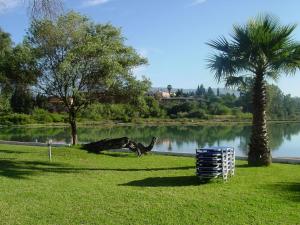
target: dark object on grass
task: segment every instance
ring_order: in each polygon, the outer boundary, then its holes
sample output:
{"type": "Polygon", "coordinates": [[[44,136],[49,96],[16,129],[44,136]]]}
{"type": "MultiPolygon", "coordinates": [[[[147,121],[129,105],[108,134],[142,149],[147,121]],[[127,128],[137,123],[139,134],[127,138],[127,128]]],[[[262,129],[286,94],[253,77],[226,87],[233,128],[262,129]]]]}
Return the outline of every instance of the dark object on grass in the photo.
{"type": "Polygon", "coordinates": [[[144,154],[147,154],[147,152],[151,151],[153,148],[157,140],[157,138],[155,137],[153,137],[150,144],[147,146],[145,146],[141,143],[137,143],[133,141],[130,140],[128,146],[128,148],[132,151],[137,153],[139,157],[140,156],[144,154]]]}
{"type": "Polygon", "coordinates": [[[127,137],[123,137],[121,138],[109,139],[105,139],[95,142],[93,142],[83,145],[83,149],[90,151],[88,152],[98,153],[105,150],[119,149],[124,148],[129,144],[129,138],[127,137]]]}
{"type": "Polygon", "coordinates": [[[93,142],[83,145],[83,149],[87,150],[89,152],[96,153],[100,153],[100,152],[105,150],[122,149],[127,148],[132,151],[136,153],[137,153],[138,156],[145,154],[153,149],[153,147],[156,142],[157,138],[153,136],[151,143],[147,146],[145,146],[141,143],[135,143],[137,142],[131,140],[127,137],[123,137],[121,138],[109,139],[105,139],[95,142],[93,142]]]}

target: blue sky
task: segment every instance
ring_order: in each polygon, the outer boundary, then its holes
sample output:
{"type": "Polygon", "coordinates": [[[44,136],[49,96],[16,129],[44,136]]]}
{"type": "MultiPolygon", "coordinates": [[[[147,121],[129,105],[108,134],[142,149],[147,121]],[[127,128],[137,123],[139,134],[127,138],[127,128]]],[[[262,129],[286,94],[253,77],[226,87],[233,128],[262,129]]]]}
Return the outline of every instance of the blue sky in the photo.
{"type": "MultiPolygon", "coordinates": [[[[204,43],[221,35],[227,35],[231,32],[233,24],[243,24],[250,18],[260,13],[268,13],[278,16],[282,23],[295,23],[299,24],[293,38],[300,41],[300,0],[294,0],[196,0],[65,0],[66,11],[72,9],[86,15],[96,22],[101,23],[109,22],[118,27],[122,27],[123,33],[127,40],[127,44],[132,45],[142,55],[146,56],[150,62],[148,66],[136,69],[135,73],[138,77],[145,75],[150,78],[154,86],[166,87],[170,83],[173,87],[188,88],[193,88],[202,83],[206,86],[220,87],[224,84],[216,84],[213,75],[206,67],[206,59],[211,53],[211,49],[204,43]]],[[[11,34],[15,43],[21,42],[29,23],[26,10],[23,4],[24,0],[0,0],[0,27],[11,34]]],[[[276,83],[286,93],[290,93],[294,96],[300,96],[300,71],[293,77],[283,77],[276,83]]]]}

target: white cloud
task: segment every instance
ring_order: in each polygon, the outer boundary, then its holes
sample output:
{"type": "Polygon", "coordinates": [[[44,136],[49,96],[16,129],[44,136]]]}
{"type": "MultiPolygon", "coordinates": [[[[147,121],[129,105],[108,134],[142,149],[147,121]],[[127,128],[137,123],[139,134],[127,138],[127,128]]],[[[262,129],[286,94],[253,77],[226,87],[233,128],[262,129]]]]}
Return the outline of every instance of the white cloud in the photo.
{"type": "Polygon", "coordinates": [[[109,2],[111,0],[86,0],[83,2],[83,6],[86,7],[101,5],[109,2]]]}
{"type": "Polygon", "coordinates": [[[23,0],[0,0],[0,13],[3,12],[7,11],[8,10],[13,9],[21,5],[23,0]]]}
{"type": "Polygon", "coordinates": [[[206,2],[208,0],[195,0],[188,6],[194,6],[202,4],[206,2]]]}

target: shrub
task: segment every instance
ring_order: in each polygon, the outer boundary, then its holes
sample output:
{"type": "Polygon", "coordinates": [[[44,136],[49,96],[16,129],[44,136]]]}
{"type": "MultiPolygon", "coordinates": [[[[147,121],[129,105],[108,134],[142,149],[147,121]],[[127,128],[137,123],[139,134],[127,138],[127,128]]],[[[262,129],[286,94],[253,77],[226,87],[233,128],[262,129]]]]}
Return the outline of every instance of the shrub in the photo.
{"type": "Polygon", "coordinates": [[[196,118],[203,119],[207,119],[207,116],[205,110],[201,109],[196,109],[198,110],[195,110],[189,113],[188,116],[190,118],[196,118]]]}
{"type": "Polygon", "coordinates": [[[231,110],[232,114],[232,115],[239,116],[242,112],[241,108],[238,108],[236,107],[231,110]]]}
{"type": "Polygon", "coordinates": [[[3,125],[20,125],[29,124],[34,122],[31,117],[30,115],[22,114],[11,114],[9,115],[1,116],[0,119],[0,124],[3,125]]]}
{"type": "Polygon", "coordinates": [[[231,109],[224,105],[217,103],[213,103],[209,106],[209,110],[210,114],[215,115],[227,115],[231,113],[231,109]]]}
{"type": "Polygon", "coordinates": [[[0,94],[0,113],[7,113],[11,111],[10,103],[9,98],[9,97],[0,94]]]}
{"type": "Polygon", "coordinates": [[[155,98],[148,96],[144,98],[146,99],[145,100],[148,107],[148,113],[147,117],[164,117],[166,113],[165,110],[160,107],[159,103],[155,98]]]}
{"type": "Polygon", "coordinates": [[[84,110],[80,113],[79,117],[82,118],[94,121],[98,121],[101,120],[104,113],[104,105],[102,104],[93,104],[89,106],[84,110]]]}
{"type": "Polygon", "coordinates": [[[129,122],[134,118],[138,117],[138,113],[132,106],[124,104],[104,104],[96,103],[91,105],[80,114],[80,118],[96,121],[103,119],[120,120],[125,122],[129,122]]]}
{"type": "Polygon", "coordinates": [[[36,122],[41,123],[45,123],[60,122],[64,122],[65,120],[65,116],[61,114],[55,113],[51,113],[43,109],[37,108],[35,108],[33,112],[32,117],[36,122]]]}

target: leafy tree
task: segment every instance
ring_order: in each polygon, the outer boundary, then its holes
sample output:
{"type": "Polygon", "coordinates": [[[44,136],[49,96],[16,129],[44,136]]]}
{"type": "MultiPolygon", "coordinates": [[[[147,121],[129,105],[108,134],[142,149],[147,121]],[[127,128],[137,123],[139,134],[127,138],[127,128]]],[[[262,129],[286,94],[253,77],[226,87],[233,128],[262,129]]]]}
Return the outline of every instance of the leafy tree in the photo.
{"type": "Polygon", "coordinates": [[[35,96],[34,103],[35,107],[43,109],[47,109],[49,108],[49,104],[47,96],[43,95],[39,93],[35,96]]]}
{"type": "Polygon", "coordinates": [[[11,99],[11,107],[14,112],[21,113],[31,113],[33,106],[33,101],[32,94],[30,89],[32,85],[36,84],[40,72],[37,67],[34,56],[29,48],[26,44],[22,44],[17,46],[12,50],[12,54],[8,57],[9,59],[9,63],[7,63],[6,74],[6,89],[11,91],[13,93],[11,99]]]}
{"type": "Polygon", "coordinates": [[[0,92],[1,90],[2,94],[5,89],[7,81],[6,76],[7,78],[7,73],[9,65],[9,59],[12,53],[13,45],[12,47],[12,42],[10,36],[10,34],[5,32],[0,28],[0,92]]]}
{"type": "Polygon", "coordinates": [[[232,40],[230,41],[223,37],[221,37],[217,40],[209,42],[208,45],[219,52],[210,57],[209,67],[215,72],[215,76],[218,81],[224,80],[227,86],[237,85],[243,82],[249,75],[254,81],[252,88],[253,94],[253,121],[251,138],[249,148],[248,161],[249,165],[260,166],[266,166],[271,164],[271,154],[268,142],[268,135],[266,123],[266,106],[267,102],[266,95],[266,79],[277,79],[282,72],[293,75],[300,66],[299,62],[300,58],[300,45],[292,39],[292,33],[295,29],[297,25],[280,25],[277,19],[267,15],[252,19],[245,25],[236,25],[233,29],[232,40]]]}
{"type": "Polygon", "coordinates": [[[17,46],[13,48],[12,53],[8,58],[9,58],[9,64],[7,68],[6,75],[6,77],[8,84],[12,90],[17,88],[18,87],[22,87],[19,89],[28,89],[28,88],[36,83],[39,75],[40,75],[40,71],[38,68],[35,57],[30,48],[26,43],[18,45],[17,46]]]}
{"type": "Polygon", "coordinates": [[[140,57],[133,48],[126,46],[120,30],[109,24],[95,24],[87,18],[74,12],[70,12],[54,21],[47,20],[33,21],[27,36],[27,41],[35,52],[42,74],[39,80],[39,89],[45,94],[49,96],[56,96],[60,98],[67,110],[72,133],[72,144],[77,144],[77,116],[79,112],[101,96],[111,93],[111,90],[117,86],[127,86],[127,84],[134,81],[132,73],[133,68],[146,63],[146,59],[140,57]]]}
{"type": "Polygon", "coordinates": [[[267,110],[269,117],[281,118],[285,118],[285,114],[286,114],[283,103],[284,95],[280,89],[277,86],[273,85],[268,85],[267,88],[267,110]]]}
{"type": "Polygon", "coordinates": [[[2,98],[6,98],[9,99],[12,93],[12,96],[10,100],[12,109],[16,112],[23,113],[29,113],[32,108],[32,99],[30,91],[30,86],[35,83],[39,74],[35,61],[34,57],[31,52],[29,47],[24,44],[17,45],[16,47],[13,47],[10,39],[9,34],[0,31],[1,46],[0,47],[0,86],[2,94],[2,98]]]}
{"type": "Polygon", "coordinates": [[[15,88],[13,94],[11,98],[10,104],[13,111],[13,112],[20,113],[30,114],[32,111],[34,107],[33,106],[33,98],[31,92],[27,89],[24,90],[22,86],[18,86],[20,87],[15,88]]]}
{"type": "Polygon", "coordinates": [[[291,118],[291,116],[297,114],[295,113],[299,113],[299,106],[297,109],[297,104],[296,99],[293,99],[290,94],[283,96],[283,107],[285,110],[285,118],[291,118]]]}
{"type": "Polygon", "coordinates": [[[236,102],[236,106],[240,106],[242,107],[242,111],[245,112],[253,113],[252,104],[253,106],[252,100],[253,96],[252,91],[252,89],[254,82],[252,78],[245,78],[242,83],[240,83],[237,90],[239,91],[240,95],[236,102]]]}
{"type": "Polygon", "coordinates": [[[149,109],[148,108],[149,112],[149,116],[152,117],[160,117],[164,116],[164,111],[160,108],[159,103],[154,97],[150,96],[146,97],[145,96],[145,100],[149,109]]]}

